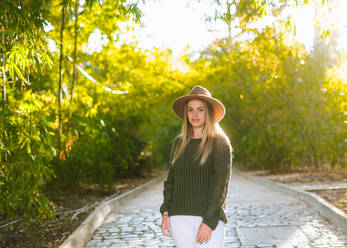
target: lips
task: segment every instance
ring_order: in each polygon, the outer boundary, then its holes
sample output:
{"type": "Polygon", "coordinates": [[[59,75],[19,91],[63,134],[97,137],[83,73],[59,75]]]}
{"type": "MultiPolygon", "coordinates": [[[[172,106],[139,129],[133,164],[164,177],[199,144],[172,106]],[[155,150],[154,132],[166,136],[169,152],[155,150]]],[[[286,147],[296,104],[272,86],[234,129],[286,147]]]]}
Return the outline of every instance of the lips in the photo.
{"type": "Polygon", "coordinates": [[[199,119],[192,119],[192,121],[199,121],[199,119]]]}

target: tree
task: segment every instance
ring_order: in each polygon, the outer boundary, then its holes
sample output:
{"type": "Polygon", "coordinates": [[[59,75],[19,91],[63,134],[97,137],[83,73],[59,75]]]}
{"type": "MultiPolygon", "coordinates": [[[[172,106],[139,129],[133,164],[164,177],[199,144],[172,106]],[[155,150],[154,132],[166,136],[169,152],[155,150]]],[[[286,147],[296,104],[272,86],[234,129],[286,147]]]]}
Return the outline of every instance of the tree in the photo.
{"type": "Polygon", "coordinates": [[[3,0],[0,12],[0,28],[2,31],[0,42],[1,50],[1,78],[0,84],[2,88],[2,101],[7,102],[7,96],[6,91],[9,86],[15,84],[17,80],[22,84],[30,84],[27,78],[28,78],[30,71],[35,70],[41,66],[46,64],[50,64],[51,62],[44,37],[44,27],[45,19],[48,14],[48,7],[51,1],[37,0],[26,0],[22,1],[16,0],[3,0]]]}
{"type": "MultiPolygon", "coordinates": [[[[234,40],[241,36],[248,37],[250,33],[252,37],[263,30],[268,27],[274,27],[282,29],[288,32],[295,32],[295,26],[290,15],[284,15],[282,11],[289,7],[302,7],[311,4],[315,5],[318,8],[325,7],[331,5],[333,1],[329,0],[318,1],[314,0],[300,0],[294,1],[284,0],[280,1],[274,0],[246,0],[242,1],[230,0],[209,0],[210,5],[209,12],[205,14],[205,21],[212,24],[216,23],[217,21],[221,21],[226,24],[228,32],[228,38],[234,40]],[[271,22],[266,22],[266,24],[260,22],[265,18],[271,18],[271,22]],[[238,29],[242,30],[236,34],[232,35],[232,31],[238,29]],[[254,24],[260,24],[256,29],[254,24]]],[[[324,28],[321,33],[322,37],[326,37],[330,32],[324,28]]],[[[320,23],[320,18],[317,18],[317,23],[320,23]]],[[[201,3],[205,1],[196,0],[197,2],[201,3]]]]}
{"type": "MultiPolygon", "coordinates": [[[[227,113],[223,121],[227,131],[230,135],[235,152],[235,161],[244,166],[273,170],[286,170],[301,165],[312,165],[318,170],[323,164],[337,165],[343,165],[344,153],[342,148],[343,140],[336,137],[345,137],[341,130],[343,112],[338,104],[333,108],[331,104],[338,99],[329,98],[336,92],[326,87],[326,72],[328,64],[325,57],[310,56],[305,53],[303,46],[296,43],[288,44],[286,40],[286,33],[278,33],[273,29],[267,28],[265,32],[260,33],[253,41],[243,41],[233,43],[227,39],[217,41],[204,51],[199,59],[192,64],[196,73],[194,81],[206,86],[226,105],[227,113]],[[324,87],[329,93],[324,94],[324,87]],[[331,146],[337,151],[332,151],[331,146]],[[332,118],[332,115],[340,117],[332,118]],[[339,134],[335,136],[337,129],[339,134]]],[[[338,80],[338,92],[343,92],[342,81],[338,80]]]]}

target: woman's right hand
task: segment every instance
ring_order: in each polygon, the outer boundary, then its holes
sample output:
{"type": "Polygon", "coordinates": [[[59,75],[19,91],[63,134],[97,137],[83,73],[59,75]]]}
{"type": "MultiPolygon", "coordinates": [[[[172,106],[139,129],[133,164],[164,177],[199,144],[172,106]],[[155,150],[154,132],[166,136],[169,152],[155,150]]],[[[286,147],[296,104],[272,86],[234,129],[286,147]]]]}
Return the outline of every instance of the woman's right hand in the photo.
{"type": "Polygon", "coordinates": [[[161,228],[163,235],[168,236],[166,237],[171,237],[172,231],[171,233],[170,221],[167,210],[166,212],[163,213],[162,218],[162,223],[161,228]]]}

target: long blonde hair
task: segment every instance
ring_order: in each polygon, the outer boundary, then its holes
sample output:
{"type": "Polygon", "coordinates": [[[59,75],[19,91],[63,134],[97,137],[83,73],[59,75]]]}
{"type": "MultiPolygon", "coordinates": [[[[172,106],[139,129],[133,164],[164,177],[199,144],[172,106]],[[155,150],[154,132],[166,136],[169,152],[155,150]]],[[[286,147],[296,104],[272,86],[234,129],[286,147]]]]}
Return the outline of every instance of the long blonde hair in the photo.
{"type": "MultiPolygon", "coordinates": [[[[208,157],[209,153],[210,154],[213,143],[213,139],[211,139],[219,134],[226,136],[219,124],[215,121],[213,108],[211,104],[201,99],[197,99],[204,103],[205,107],[206,115],[205,124],[202,133],[202,139],[200,144],[197,150],[194,155],[193,159],[195,160],[201,155],[200,163],[198,164],[203,165],[208,157]]],[[[187,112],[188,106],[188,100],[184,106],[184,115],[182,127],[179,136],[181,137],[180,142],[176,147],[173,157],[172,162],[172,166],[176,160],[183,154],[185,149],[187,145],[193,137],[193,128],[189,121],[187,112]]]]}

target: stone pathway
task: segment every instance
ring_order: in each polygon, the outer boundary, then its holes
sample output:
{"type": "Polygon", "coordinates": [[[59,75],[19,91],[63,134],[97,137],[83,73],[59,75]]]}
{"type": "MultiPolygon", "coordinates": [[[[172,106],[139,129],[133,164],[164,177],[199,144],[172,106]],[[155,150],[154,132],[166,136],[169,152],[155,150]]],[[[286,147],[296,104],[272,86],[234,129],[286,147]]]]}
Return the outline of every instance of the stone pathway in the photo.
{"type": "MultiPolygon", "coordinates": [[[[246,248],[275,247],[322,248],[347,247],[347,235],[339,228],[324,219],[306,203],[249,180],[234,173],[231,180],[227,202],[227,213],[229,222],[226,226],[225,241],[225,247],[242,247],[246,248]]],[[[174,247],[173,238],[164,237],[160,232],[161,218],[159,210],[162,198],[163,181],[131,201],[127,207],[109,215],[107,219],[103,224],[94,234],[93,238],[86,244],[85,248],[96,247],[115,247],[119,248],[132,247],[174,247]]]]}

